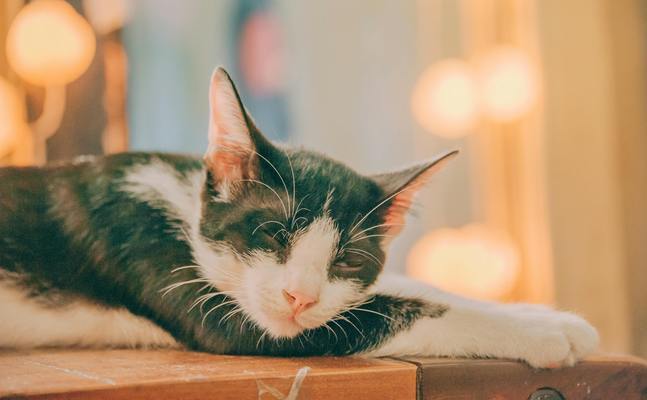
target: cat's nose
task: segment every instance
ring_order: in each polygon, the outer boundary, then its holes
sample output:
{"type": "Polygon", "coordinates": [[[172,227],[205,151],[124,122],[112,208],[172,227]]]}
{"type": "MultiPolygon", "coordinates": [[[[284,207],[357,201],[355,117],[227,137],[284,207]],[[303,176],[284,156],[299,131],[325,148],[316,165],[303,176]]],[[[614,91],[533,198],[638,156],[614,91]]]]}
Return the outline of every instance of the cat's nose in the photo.
{"type": "Polygon", "coordinates": [[[295,317],[296,316],[310,307],[316,303],[317,299],[297,291],[291,291],[283,290],[283,295],[290,305],[292,309],[295,317]]]}

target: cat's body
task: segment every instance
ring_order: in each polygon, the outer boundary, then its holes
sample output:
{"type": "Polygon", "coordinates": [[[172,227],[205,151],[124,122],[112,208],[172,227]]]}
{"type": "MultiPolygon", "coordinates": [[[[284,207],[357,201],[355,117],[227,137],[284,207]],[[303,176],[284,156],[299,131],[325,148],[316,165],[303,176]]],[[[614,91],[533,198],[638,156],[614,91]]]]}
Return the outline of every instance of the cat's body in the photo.
{"type": "Polygon", "coordinates": [[[204,159],[151,153],[126,153],[42,168],[0,168],[0,347],[69,346],[182,346],[215,353],[285,355],[337,354],[482,356],[521,359],[535,366],[570,364],[597,347],[597,333],[578,316],[529,305],[499,305],[462,299],[406,279],[380,274],[389,239],[399,232],[413,192],[452,154],[398,173],[364,177],[338,163],[311,152],[279,149],[264,139],[242,107],[227,74],[220,69],[213,75],[211,91],[210,147],[204,159]]]}

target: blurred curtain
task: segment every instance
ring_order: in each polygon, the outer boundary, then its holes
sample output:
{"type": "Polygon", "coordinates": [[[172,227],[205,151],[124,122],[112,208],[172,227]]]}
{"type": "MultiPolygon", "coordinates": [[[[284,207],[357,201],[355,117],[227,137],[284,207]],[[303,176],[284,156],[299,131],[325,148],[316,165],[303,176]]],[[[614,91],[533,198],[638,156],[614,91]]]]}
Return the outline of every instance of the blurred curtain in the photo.
{"type": "Polygon", "coordinates": [[[267,67],[260,56],[275,49],[263,47],[275,44],[263,40],[267,21],[273,17],[274,3],[267,0],[178,2],[174,0],[142,0],[133,3],[132,21],[125,29],[124,39],[129,55],[129,123],[131,134],[131,148],[135,150],[152,150],[199,154],[206,148],[207,138],[209,77],[215,66],[222,65],[233,75],[245,104],[260,126],[272,139],[287,139],[289,132],[287,101],[282,90],[258,92],[249,79],[250,74],[243,74],[242,70],[249,65],[241,63],[244,55],[251,55],[253,72],[260,72],[267,67]],[[260,24],[249,24],[259,18],[260,24]]]}
{"type": "MultiPolygon", "coordinates": [[[[473,149],[474,203],[479,217],[490,227],[508,234],[518,251],[521,269],[517,284],[509,300],[546,303],[554,303],[554,283],[547,204],[546,179],[543,168],[544,138],[542,128],[542,107],[532,107],[529,113],[516,120],[508,122],[482,121],[471,139],[473,149]]],[[[476,60],[494,46],[502,45],[513,46],[522,50],[536,68],[541,86],[541,73],[535,2],[515,0],[465,0],[461,2],[464,19],[464,32],[469,59],[476,60]]],[[[538,103],[542,103],[540,92],[538,103]]]]}
{"type": "Polygon", "coordinates": [[[545,100],[546,130],[546,168],[549,186],[550,219],[554,252],[557,302],[563,307],[583,313],[600,331],[604,350],[612,351],[632,351],[647,357],[647,297],[644,289],[647,285],[647,212],[643,204],[647,198],[647,97],[646,21],[644,5],[636,0],[623,1],[603,0],[598,1],[576,0],[565,2],[552,0],[538,2],[544,68],[546,76],[545,100]]]}
{"type": "Polygon", "coordinates": [[[226,33],[229,26],[228,17],[232,1],[215,1],[181,2],[173,0],[142,0],[132,2],[133,9],[130,24],[124,29],[124,41],[129,57],[128,106],[131,150],[151,150],[200,154],[206,148],[208,115],[208,81],[214,65],[221,64],[227,66],[231,65],[226,49],[226,33]]]}

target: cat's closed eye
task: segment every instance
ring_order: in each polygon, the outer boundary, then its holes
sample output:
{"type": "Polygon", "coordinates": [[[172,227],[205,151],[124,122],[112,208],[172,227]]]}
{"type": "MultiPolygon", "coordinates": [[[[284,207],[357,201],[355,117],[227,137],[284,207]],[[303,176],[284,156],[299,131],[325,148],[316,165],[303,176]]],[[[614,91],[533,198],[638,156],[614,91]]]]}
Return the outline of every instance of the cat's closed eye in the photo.
{"type": "Polygon", "coordinates": [[[356,272],[362,269],[362,264],[358,263],[352,263],[341,261],[336,263],[335,263],[333,267],[338,270],[344,272],[356,272]]]}
{"type": "Polygon", "coordinates": [[[268,229],[263,228],[258,232],[267,238],[268,240],[277,244],[282,247],[287,246],[288,239],[288,235],[285,229],[274,230],[268,229]]]}

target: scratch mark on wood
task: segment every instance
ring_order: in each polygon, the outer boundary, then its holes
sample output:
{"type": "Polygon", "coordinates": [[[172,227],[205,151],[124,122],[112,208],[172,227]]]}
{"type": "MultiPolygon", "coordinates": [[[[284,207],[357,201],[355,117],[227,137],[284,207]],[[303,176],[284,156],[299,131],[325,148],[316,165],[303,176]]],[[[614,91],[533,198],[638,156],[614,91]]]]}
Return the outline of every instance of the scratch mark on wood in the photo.
{"type": "Polygon", "coordinates": [[[70,375],[87,379],[115,386],[116,382],[112,379],[104,378],[94,375],[86,373],[82,371],[60,367],[40,362],[34,361],[26,361],[26,363],[35,365],[60,371],[70,375]]]}

